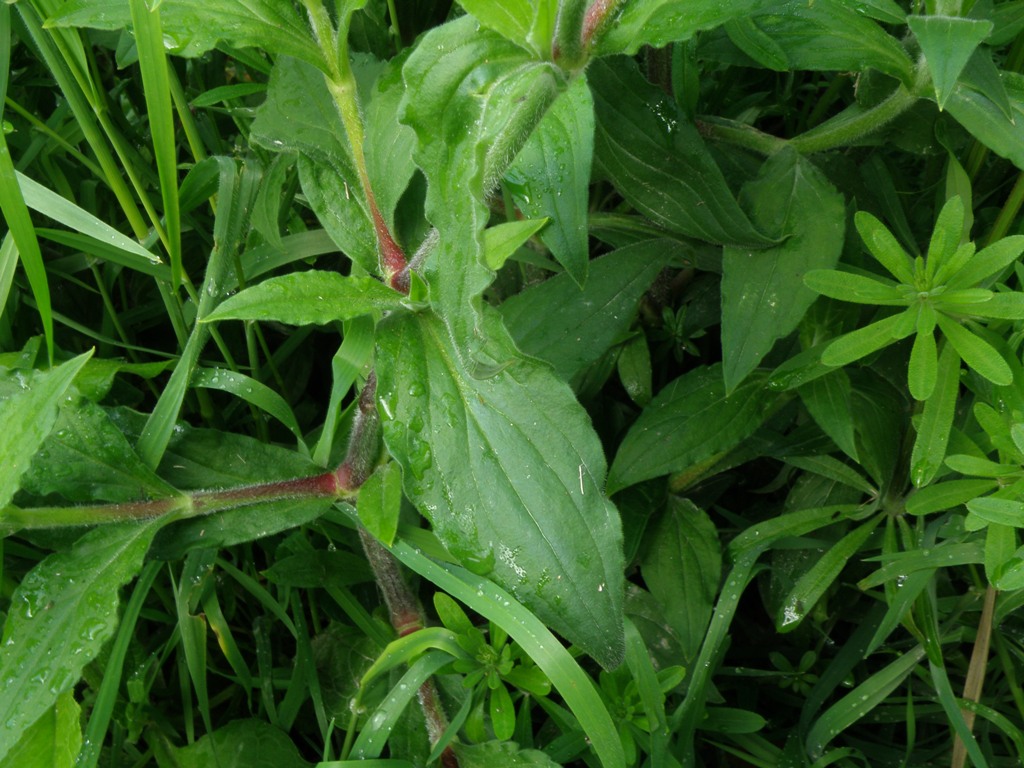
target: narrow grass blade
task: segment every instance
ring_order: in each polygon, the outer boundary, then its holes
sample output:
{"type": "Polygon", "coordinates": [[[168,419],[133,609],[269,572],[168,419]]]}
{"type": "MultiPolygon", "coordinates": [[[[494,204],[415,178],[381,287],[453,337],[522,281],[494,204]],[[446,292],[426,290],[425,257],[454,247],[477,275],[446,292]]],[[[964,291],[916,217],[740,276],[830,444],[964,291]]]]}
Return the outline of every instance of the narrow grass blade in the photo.
{"type": "Polygon", "coordinates": [[[355,382],[356,378],[371,360],[373,352],[374,322],[370,317],[362,316],[345,323],[343,340],[332,360],[332,387],[323,429],[313,453],[313,460],[317,465],[326,467],[329,461],[338,425],[342,401],[355,382]]]}
{"type": "Polygon", "coordinates": [[[562,645],[538,619],[510,595],[488,580],[471,574],[459,566],[436,563],[403,541],[398,541],[390,550],[405,565],[461,601],[470,608],[505,629],[550,679],[576,717],[604,768],[625,768],[625,759],[615,726],[592,682],[562,645]]]}
{"type": "Polygon", "coordinates": [[[221,368],[195,369],[192,376],[191,386],[218,390],[232,394],[253,405],[272,416],[286,426],[296,438],[300,451],[307,453],[303,435],[291,407],[283,397],[266,385],[244,374],[221,368]]]}

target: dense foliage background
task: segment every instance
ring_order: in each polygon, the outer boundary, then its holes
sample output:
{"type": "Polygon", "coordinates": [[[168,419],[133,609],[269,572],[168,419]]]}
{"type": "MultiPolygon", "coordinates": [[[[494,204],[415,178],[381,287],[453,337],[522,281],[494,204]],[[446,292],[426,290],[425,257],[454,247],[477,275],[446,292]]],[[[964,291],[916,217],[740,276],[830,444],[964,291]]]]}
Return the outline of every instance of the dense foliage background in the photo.
{"type": "Polygon", "coordinates": [[[1021,203],[1024,199],[1024,0],[459,0],[162,0],[24,0],[0,6],[0,206],[4,221],[0,258],[0,764],[15,766],[339,766],[355,759],[396,765],[825,766],[1020,765],[1024,755],[1024,547],[1024,397],[1021,203]]]}

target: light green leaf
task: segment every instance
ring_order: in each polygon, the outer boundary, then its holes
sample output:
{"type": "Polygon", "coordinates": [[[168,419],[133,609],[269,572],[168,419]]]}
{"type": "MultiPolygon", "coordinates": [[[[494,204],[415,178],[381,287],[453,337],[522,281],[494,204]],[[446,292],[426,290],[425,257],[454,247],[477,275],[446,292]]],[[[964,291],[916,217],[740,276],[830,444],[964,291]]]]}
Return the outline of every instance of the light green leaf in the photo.
{"type": "Polygon", "coordinates": [[[73,692],[69,690],[59,695],[54,703],[53,707],[28,728],[6,758],[7,764],[21,768],[73,768],[82,743],[82,731],[80,721],[81,711],[73,692]]]}
{"type": "Polygon", "coordinates": [[[621,248],[592,261],[587,285],[582,292],[568,274],[555,276],[506,300],[500,310],[517,345],[522,351],[549,362],[562,379],[568,380],[601,357],[612,345],[618,342],[633,322],[639,302],[661,269],[683,254],[683,247],[675,241],[652,240],[621,248]]]}
{"type": "Polygon", "coordinates": [[[387,450],[402,464],[407,494],[434,526],[434,530],[449,551],[475,572],[488,574],[534,611],[539,617],[609,668],[617,665],[623,655],[621,530],[616,509],[603,495],[605,467],[602,449],[587,417],[568,388],[545,366],[519,356],[494,314],[487,313],[485,330],[493,341],[485,350],[497,367],[488,378],[475,378],[439,319],[429,314],[389,316],[379,329],[377,362],[379,407],[387,450]]]}
{"type": "Polygon", "coordinates": [[[950,289],[963,288],[974,288],[990,277],[997,274],[1015,261],[1024,251],[1024,235],[1013,235],[1001,239],[978,252],[960,269],[948,278],[946,284],[950,289]]]}
{"type": "Polygon", "coordinates": [[[792,150],[782,150],[766,161],[757,178],[744,187],[740,198],[750,212],[752,222],[765,232],[779,232],[786,237],[780,244],[760,250],[726,247],[723,254],[722,305],[722,332],[723,370],[727,391],[731,391],[757,366],[778,340],[793,332],[817,295],[801,282],[810,269],[828,269],[838,264],[845,227],[844,199],[813,165],[792,150]]]}
{"type": "Polygon", "coordinates": [[[1024,319],[1024,293],[1007,293],[993,293],[990,299],[969,308],[960,308],[959,311],[967,313],[973,316],[997,319],[1024,319]]]}
{"type": "Polygon", "coordinates": [[[403,70],[407,88],[402,120],[413,128],[417,137],[416,161],[428,180],[426,214],[439,233],[438,243],[424,263],[424,275],[430,287],[431,303],[471,356],[485,343],[480,322],[479,296],[495,277],[483,260],[482,234],[490,213],[483,202],[563,85],[561,71],[551,64],[533,60],[524,49],[479,26],[473,17],[466,16],[430,30],[409,57],[403,70]]]}
{"type": "Polygon", "coordinates": [[[911,457],[911,479],[915,486],[920,488],[930,483],[943,464],[958,397],[960,376],[960,358],[952,344],[946,344],[939,357],[935,390],[925,403],[911,457]]]}
{"type": "Polygon", "coordinates": [[[966,364],[980,375],[999,386],[1007,386],[1013,382],[1013,374],[1009,366],[997,350],[986,341],[974,334],[952,319],[942,313],[938,313],[936,317],[937,322],[945,337],[949,341],[966,364]]]}
{"type": "Polygon", "coordinates": [[[620,446],[609,473],[608,490],[612,493],[644,480],[682,471],[730,450],[747,438],[763,423],[776,397],[765,389],[766,374],[754,373],[730,394],[726,393],[720,364],[698,368],[676,379],[661,390],[632,426],[620,446]]]}
{"type": "Polygon", "coordinates": [[[548,218],[552,221],[541,233],[540,237],[557,260],[582,288],[586,280],[589,257],[588,227],[589,189],[594,138],[594,109],[593,98],[585,77],[578,77],[555,101],[506,172],[505,183],[521,212],[529,218],[548,218]]]}
{"type": "Polygon", "coordinates": [[[4,681],[4,696],[0,698],[0,763],[24,731],[50,709],[60,694],[71,689],[78,680],[85,665],[94,659],[117,626],[118,589],[137,574],[153,536],[168,520],[157,518],[143,523],[133,522],[100,527],[85,534],[69,549],[49,556],[26,575],[11,597],[11,608],[4,627],[3,652],[0,656],[0,680],[4,681]]]}
{"type": "Polygon", "coordinates": [[[357,502],[357,510],[361,524],[375,537],[388,546],[392,544],[397,531],[402,497],[402,476],[398,465],[390,462],[380,465],[361,487],[357,502]]]}
{"type": "Polygon", "coordinates": [[[636,54],[644,45],[659,48],[670,42],[687,40],[698,31],[718,26],[733,18],[748,15],[761,8],[772,4],[767,0],[739,0],[729,3],[722,3],[715,0],[634,0],[624,4],[615,21],[599,39],[594,53],[601,56],[618,53],[636,54]]]}
{"type": "Polygon", "coordinates": [[[996,487],[996,483],[988,480],[977,480],[966,479],[948,481],[931,485],[917,490],[906,499],[906,513],[917,516],[953,509],[971,500],[988,493],[996,487]]]}
{"type": "Polygon", "coordinates": [[[863,211],[858,211],[854,217],[854,223],[863,241],[875,259],[903,284],[913,286],[916,281],[911,259],[890,231],[875,216],[863,211]]]}
{"type": "MultiPolygon", "coordinates": [[[[891,344],[896,340],[894,334],[907,314],[912,313],[914,309],[909,309],[902,313],[879,320],[836,339],[822,353],[822,363],[833,366],[844,366],[891,344]]],[[[913,323],[907,333],[913,332],[913,323]]]]}
{"type": "Polygon", "coordinates": [[[294,325],[323,324],[396,309],[401,306],[402,295],[373,278],[344,276],[334,272],[311,270],[270,278],[227,299],[205,318],[204,322],[228,320],[253,320],[276,321],[294,325]]]}
{"type": "MultiPolygon", "coordinates": [[[[222,40],[239,47],[256,47],[273,52],[303,59],[319,67],[325,67],[322,55],[308,27],[292,4],[266,0],[163,0],[159,6],[166,42],[177,55],[195,57],[213,49],[222,40]]],[[[88,27],[100,29],[119,30],[129,26],[130,16],[128,4],[122,0],[71,0],[47,21],[47,26],[66,27],[88,27]]]]}
{"type": "Polygon", "coordinates": [[[908,373],[908,382],[911,396],[920,401],[928,399],[933,391],[936,383],[938,354],[933,331],[923,332],[919,331],[915,338],[909,362],[908,373]]]}
{"type": "Polygon", "coordinates": [[[988,20],[948,16],[909,15],[907,19],[907,24],[917,40],[927,63],[939,109],[943,109],[956,84],[961,73],[977,47],[989,36],[993,29],[993,23],[988,20]]]}
{"type": "Polygon", "coordinates": [[[484,261],[491,270],[499,270],[507,260],[537,232],[548,223],[548,219],[532,220],[528,219],[517,221],[507,221],[484,230],[484,261]]]}
{"type": "Polygon", "coordinates": [[[756,248],[772,246],[776,241],[757,230],[737,203],[722,174],[693,124],[687,121],[677,106],[662,91],[642,77],[635,63],[625,60],[592,62],[587,75],[593,91],[596,117],[595,161],[627,201],[654,222],[672,231],[711,242],[756,248]]]}
{"type": "Polygon", "coordinates": [[[895,284],[859,274],[829,269],[816,269],[805,273],[803,283],[816,293],[840,300],[879,306],[906,306],[908,301],[904,293],[895,284]]]}
{"type": "Polygon", "coordinates": [[[969,235],[969,227],[965,228],[965,212],[964,203],[959,195],[949,199],[944,205],[937,218],[930,241],[927,254],[927,271],[930,276],[936,275],[938,270],[952,260],[960,246],[962,240],[969,235]]]}
{"type": "Polygon", "coordinates": [[[283,56],[275,64],[270,77],[266,100],[256,112],[251,131],[251,141],[273,151],[293,151],[299,153],[298,169],[302,188],[319,220],[341,250],[369,273],[377,270],[376,236],[347,141],[345,130],[322,73],[309,63],[283,56]]]}
{"type": "MultiPolygon", "coordinates": [[[[531,39],[532,27],[538,11],[536,0],[459,0],[459,4],[470,14],[476,18],[482,25],[524,48],[537,54],[546,55],[542,50],[536,47],[537,41],[531,39]]],[[[547,48],[551,48],[549,39],[547,48]]]]}
{"type": "Polygon", "coordinates": [[[24,387],[0,401],[0,511],[10,503],[31,460],[53,427],[58,415],[57,405],[75,377],[91,355],[91,351],[46,372],[34,374],[24,387]]]}
{"type": "Polygon", "coordinates": [[[644,582],[664,611],[665,617],[680,639],[684,653],[683,664],[691,664],[697,655],[711,617],[721,575],[722,563],[721,550],[716,527],[706,512],[687,499],[672,498],[665,513],[648,534],[649,547],[641,565],[644,582]]]}
{"type": "Polygon", "coordinates": [[[946,465],[960,474],[989,478],[1006,478],[1019,473],[1020,467],[1016,464],[1001,464],[988,459],[975,456],[960,454],[955,454],[947,457],[945,461],[946,465]]]}
{"type": "Polygon", "coordinates": [[[476,744],[465,745],[455,740],[452,745],[461,768],[559,768],[557,764],[544,751],[533,749],[520,749],[516,742],[495,740],[476,744]]]}
{"type": "Polygon", "coordinates": [[[965,526],[969,530],[977,530],[989,524],[1003,525],[1015,528],[1024,528],[1024,502],[1015,500],[990,497],[981,497],[969,501],[965,504],[970,513],[965,521],[965,526]]]}

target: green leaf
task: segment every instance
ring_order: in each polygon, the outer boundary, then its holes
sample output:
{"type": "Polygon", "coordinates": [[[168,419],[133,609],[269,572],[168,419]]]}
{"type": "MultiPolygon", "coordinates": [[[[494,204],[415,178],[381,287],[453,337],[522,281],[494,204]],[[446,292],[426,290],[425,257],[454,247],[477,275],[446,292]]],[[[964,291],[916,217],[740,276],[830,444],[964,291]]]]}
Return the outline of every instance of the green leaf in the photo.
{"type": "Polygon", "coordinates": [[[750,376],[730,394],[726,393],[720,364],[698,368],[676,379],[661,390],[632,426],[620,446],[609,473],[608,490],[612,493],[645,480],[685,470],[734,448],[761,426],[776,398],[764,385],[768,375],[759,373],[750,376]]]}
{"type": "Polygon", "coordinates": [[[195,388],[213,389],[234,395],[269,414],[286,426],[296,438],[300,450],[305,450],[304,436],[291,407],[285,399],[273,389],[259,381],[239,372],[221,368],[198,368],[193,373],[190,384],[195,388]]]}
{"type": "Polygon", "coordinates": [[[1017,259],[1024,251],[1024,235],[1014,235],[1001,239],[978,252],[960,269],[948,278],[946,284],[949,289],[964,288],[974,288],[990,277],[999,273],[1017,259]]]}
{"type": "Polygon", "coordinates": [[[1010,106],[1010,115],[1006,114],[1000,104],[1000,94],[984,91],[981,85],[962,81],[951,93],[945,104],[946,110],[979,141],[999,155],[1010,160],[1019,168],[1024,169],[1024,75],[999,70],[999,82],[1003,87],[1010,106]]]}
{"type": "Polygon", "coordinates": [[[989,492],[996,487],[996,483],[989,480],[977,480],[966,479],[948,481],[931,485],[917,490],[906,499],[906,513],[917,516],[953,509],[989,492]]]}
{"type": "Polygon", "coordinates": [[[520,749],[516,742],[494,740],[477,744],[464,745],[457,741],[453,742],[452,747],[462,768],[559,768],[557,764],[544,752],[536,749],[520,749]]]}
{"type": "Polygon", "coordinates": [[[7,756],[7,764],[21,768],[73,768],[82,743],[82,731],[80,722],[81,710],[71,690],[59,694],[52,708],[27,729],[7,756]]]}
{"type": "Polygon", "coordinates": [[[1024,527],[1024,502],[1015,500],[990,497],[982,497],[968,501],[966,505],[970,514],[965,520],[965,526],[969,531],[978,530],[989,524],[995,524],[1018,528],[1024,527]]]}
{"type": "Polygon", "coordinates": [[[952,344],[946,344],[939,357],[935,390],[925,403],[911,457],[911,480],[919,489],[931,482],[943,464],[958,397],[960,375],[960,358],[952,344]]]}
{"type": "Polygon", "coordinates": [[[361,487],[357,502],[357,510],[360,521],[371,534],[389,547],[393,543],[397,530],[402,497],[402,476],[398,465],[390,462],[379,466],[361,487]]]}
{"type": "Polygon", "coordinates": [[[505,183],[519,209],[528,218],[548,218],[552,221],[539,235],[555,258],[581,287],[585,284],[589,264],[588,219],[588,191],[590,180],[594,138],[594,111],[593,98],[584,77],[578,77],[555,101],[505,173],[505,183]]]}
{"type": "Polygon", "coordinates": [[[987,342],[944,314],[939,312],[935,319],[946,338],[966,364],[980,375],[999,386],[1009,386],[1013,380],[1013,374],[1009,366],[997,350],[987,342]]]}
{"type": "Polygon", "coordinates": [[[738,0],[728,3],[722,3],[715,0],[633,0],[628,3],[624,3],[614,22],[599,39],[594,53],[601,56],[618,53],[636,54],[644,45],[659,48],[671,42],[687,40],[699,31],[719,26],[731,19],[751,14],[758,9],[771,5],[770,0],[738,0]]]}
{"type": "Polygon", "coordinates": [[[491,270],[499,270],[507,260],[535,234],[548,223],[547,219],[535,220],[528,219],[519,221],[509,221],[490,227],[484,231],[484,261],[491,270]]]}
{"type": "Polygon", "coordinates": [[[183,747],[177,748],[164,743],[155,751],[159,768],[203,768],[208,765],[220,768],[307,768],[313,764],[302,759],[297,746],[287,734],[265,721],[253,719],[235,720],[183,747]]]}
{"type": "Polygon", "coordinates": [[[24,731],[50,709],[61,695],[77,682],[85,665],[94,659],[117,626],[118,589],[137,574],[153,536],[168,520],[157,518],[143,523],[133,522],[100,527],[85,534],[68,550],[50,555],[25,576],[11,598],[11,608],[4,627],[3,652],[0,656],[0,680],[4,681],[4,696],[0,698],[0,758],[1,762],[24,731]]]}
{"type": "Polygon", "coordinates": [[[970,227],[966,226],[964,202],[959,195],[949,199],[944,205],[937,218],[929,244],[927,260],[927,269],[930,276],[936,275],[941,267],[950,263],[960,246],[962,240],[968,236],[970,227]]]}
{"type": "Polygon", "coordinates": [[[726,246],[723,253],[722,306],[722,338],[723,370],[727,391],[731,391],[757,366],[778,340],[793,332],[817,295],[803,284],[803,278],[811,269],[828,269],[838,264],[845,227],[844,199],[814,166],[793,150],[782,150],[766,161],[757,178],[744,187],[740,199],[751,213],[751,221],[765,232],[779,228],[785,239],[779,245],[756,251],[726,246]]]}
{"type": "Polygon", "coordinates": [[[913,312],[912,308],[902,313],[891,316],[875,322],[835,339],[824,351],[821,358],[824,364],[834,366],[844,366],[893,343],[898,339],[894,335],[907,313],[913,312]]]}
{"type": "Polygon", "coordinates": [[[927,400],[931,395],[936,384],[938,355],[933,331],[923,332],[919,331],[915,338],[909,362],[908,373],[908,382],[911,396],[920,401],[927,400]]]}
{"type": "Polygon", "coordinates": [[[402,67],[405,57],[397,57],[389,62],[377,77],[365,109],[365,124],[366,138],[364,148],[367,171],[378,207],[390,229],[394,231],[394,212],[416,169],[413,153],[416,138],[413,130],[399,122],[400,104],[405,95],[405,87],[402,78],[402,67]]]}
{"type": "Polygon", "coordinates": [[[890,230],[871,214],[863,211],[858,211],[854,217],[854,223],[863,241],[876,260],[900,282],[909,286],[914,286],[916,282],[911,259],[890,230]]]}
{"type": "Polygon", "coordinates": [[[227,299],[204,318],[204,322],[227,320],[251,320],[276,321],[294,325],[323,324],[396,309],[401,306],[403,296],[374,278],[344,276],[334,272],[311,270],[270,278],[227,299]]]}
{"type": "Polygon", "coordinates": [[[798,392],[811,417],[836,444],[842,451],[855,460],[858,460],[851,400],[852,389],[849,378],[845,371],[839,369],[814,379],[800,386],[798,392]]]}
{"type": "Polygon", "coordinates": [[[721,549],[716,527],[706,512],[687,499],[673,497],[665,513],[648,534],[649,548],[641,564],[641,571],[647,588],[663,608],[666,620],[679,637],[685,657],[680,663],[690,664],[697,655],[711,617],[721,575],[722,565],[721,549]]]}
{"type": "Polygon", "coordinates": [[[341,250],[366,271],[374,272],[377,268],[376,236],[340,116],[322,73],[309,63],[283,56],[275,64],[270,76],[266,101],[258,108],[251,130],[251,141],[273,151],[293,151],[299,153],[298,167],[301,186],[318,219],[341,250]]]}
{"type": "MultiPolygon", "coordinates": [[[[968,314],[973,316],[997,319],[1024,319],[1024,293],[995,293],[986,301],[970,307],[968,314]]],[[[965,311],[962,307],[960,311],[965,311]]]]}
{"type": "Polygon", "coordinates": [[[731,40],[745,53],[761,65],[775,70],[862,71],[873,68],[909,83],[912,77],[912,63],[898,39],[888,34],[875,22],[845,0],[816,0],[813,4],[801,0],[790,0],[741,16],[725,27],[731,40]]]}
{"type": "Polygon", "coordinates": [[[482,233],[490,214],[483,202],[563,85],[561,72],[551,64],[533,60],[525,50],[486,29],[478,29],[476,19],[467,15],[429,31],[409,57],[403,71],[407,88],[403,119],[417,133],[416,161],[428,180],[426,214],[439,233],[438,243],[424,263],[424,275],[430,287],[431,303],[453,333],[472,355],[485,341],[481,336],[479,296],[495,277],[483,260],[482,233]]]}
{"type": "Polygon", "coordinates": [[[621,534],[617,511],[602,493],[605,465],[602,450],[587,417],[566,386],[545,366],[519,356],[495,315],[488,313],[486,331],[493,340],[486,351],[494,363],[507,363],[487,378],[474,378],[440,321],[430,314],[393,316],[385,320],[378,334],[378,399],[387,450],[402,464],[406,490],[450,552],[476,572],[490,575],[544,620],[607,667],[617,666],[623,655],[621,534]]]}
{"type": "Polygon", "coordinates": [[[758,248],[775,244],[774,240],[758,231],[738,205],[722,174],[694,125],[686,120],[676,104],[659,89],[642,77],[635,63],[625,60],[592,62],[587,75],[593,91],[596,117],[595,162],[630,204],[657,224],[677,233],[715,243],[758,248]]]}
{"type": "MultiPolygon", "coordinates": [[[[524,48],[542,56],[546,56],[545,51],[537,44],[546,42],[533,39],[533,27],[540,7],[548,4],[534,0],[459,0],[459,4],[485,27],[524,48]]],[[[550,50],[550,38],[546,43],[546,47],[550,50]]]]}
{"type": "MultiPolygon", "coordinates": [[[[257,47],[276,53],[303,59],[318,67],[325,67],[322,54],[309,29],[292,4],[271,0],[164,0],[159,6],[166,44],[177,55],[195,57],[213,49],[222,40],[238,47],[257,47]]],[[[127,28],[130,22],[129,6],[122,0],[71,0],[47,21],[47,26],[64,27],[87,27],[111,30],[127,28]]]]}
{"type": "Polygon", "coordinates": [[[22,476],[29,467],[29,463],[53,427],[57,418],[57,405],[75,377],[91,355],[90,351],[44,373],[37,373],[22,387],[0,401],[0,511],[9,504],[18,488],[22,476]]]}
{"type": "Polygon", "coordinates": [[[917,40],[927,63],[939,109],[943,109],[956,84],[961,73],[977,47],[989,36],[993,29],[993,22],[986,20],[947,16],[909,15],[907,19],[907,24],[917,40]]]}
{"type": "Polygon", "coordinates": [[[909,303],[904,293],[895,285],[882,279],[869,277],[859,274],[830,269],[817,269],[806,272],[802,280],[811,291],[839,300],[881,306],[905,306],[909,303]]]}
{"type": "Polygon", "coordinates": [[[625,334],[633,322],[639,302],[659,272],[684,252],[679,243],[667,240],[653,240],[627,246],[595,259],[591,264],[587,287],[581,291],[569,274],[555,276],[506,300],[500,309],[511,334],[522,351],[551,363],[559,377],[568,380],[598,359],[625,334]]]}

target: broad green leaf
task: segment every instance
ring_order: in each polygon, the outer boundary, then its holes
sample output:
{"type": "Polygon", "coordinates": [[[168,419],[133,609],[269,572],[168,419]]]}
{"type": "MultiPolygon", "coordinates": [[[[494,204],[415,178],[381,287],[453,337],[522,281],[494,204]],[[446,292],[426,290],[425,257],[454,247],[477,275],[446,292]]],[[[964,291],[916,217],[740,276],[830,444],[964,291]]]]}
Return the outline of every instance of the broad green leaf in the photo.
{"type": "Polygon", "coordinates": [[[765,389],[766,374],[753,374],[730,394],[726,393],[720,364],[698,368],[676,379],[661,390],[632,426],[620,446],[609,473],[608,490],[612,493],[642,481],[684,470],[734,448],[761,426],[777,396],[765,389]]]}
{"type": "Polygon", "coordinates": [[[73,691],[69,690],[59,695],[51,708],[23,733],[19,741],[7,755],[6,764],[20,768],[73,768],[82,743],[81,712],[73,691]]]}
{"type": "Polygon", "coordinates": [[[873,68],[906,82],[910,81],[913,69],[911,61],[898,39],[888,34],[875,22],[845,0],[817,0],[813,4],[800,0],[787,0],[736,18],[724,28],[732,41],[745,53],[761,65],[775,70],[860,71],[873,68]]]}
{"type": "Polygon", "coordinates": [[[86,353],[44,373],[36,373],[25,385],[18,381],[22,386],[0,401],[0,511],[9,504],[19,487],[22,476],[29,468],[29,463],[52,429],[58,416],[57,406],[74,378],[92,354],[86,353]]]}
{"type": "Polygon", "coordinates": [[[482,233],[490,214],[483,202],[563,85],[561,72],[551,64],[536,61],[523,49],[487,29],[479,29],[475,18],[467,15],[429,31],[405,63],[406,98],[402,120],[417,133],[416,161],[427,179],[426,215],[439,234],[438,243],[423,266],[433,306],[471,356],[483,344],[479,295],[493,279],[493,273],[483,261],[482,233]]]}
{"type": "Polygon", "coordinates": [[[916,281],[911,258],[906,252],[889,229],[882,224],[876,217],[864,211],[858,211],[854,217],[854,223],[863,241],[876,260],[900,282],[911,286],[915,285],[916,281]]]}
{"type": "Polygon", "coordinates": [[[722,564],[721,549],[716,528],[707,513],[687,499],[673,498],[661,519],[648,533],[649,548],[641,563],[641,571],[647,588],[663,608],[666,619],[680,638],[685,656],[679,663],[690,664],[696,656],[707,629],[721,577],[722,564]]]}
{"type": "Polygon", "coordinates": [[[908,366],[908,382],[911,396],[920,401],[929,399],[934,389],[937,375],[938,352],[933,331],[923,332],[919,331],[915,338],[908,366]]]}
{"type": "Polygon", "coordinates": [[[334,272],[311,270],[270,278],[227,299],[204,318],[204,322],[227,320],[253,320],[276,321],[294,325],[323,324],[396,309],[401,306],[403,296],[374,278],[344,276],[334,272]]]}
{"type": "Polygon", "coordinates": [[[360,489],[357,504],[357,510],[361,524],[375,537],[388,546],[392,544],[397,531],[402,495],[402,480],[400,468],[395,464],[390,462],[380,466],[367,480],[360,489]]]}
{"type": "Polygon", "coordinates": [[[526,49],[538,54],[544,53],[531,44],[531,33],[538,3],[534,0],[459,0],[459,4],[484,26],[526,49]]]}
{"type": "Polygon", "coordinates": [[[733,18],[747,15],[772,4],[767,0],[739,0],[729,3],[722,3],[715,0],[635,0],[623,4],[613,23],[599,39],[594,53],[601,56],[618,53],[634,54],[645,46],[660,48],[671,42],[687,40],[699,31],[716,27],[733,18]]]}
{"type": "Polygon", "coordinates": [[[777,632],[786,633],[796,629],[825,593],[840,576],[847,563],[861,548],[878,525],[882,517],[877,516],[842,537],[839,541],[831,545],[822,557],[802,575],[783,601],[775,617],[775,624],[777,632]]]}
{"type": "Polygon", "coordinates": [[[915,486],[920,488],[930,483],[943,464],[958,397],[960,375],[960,358],[952,344],[946,344],[939,357],[935,390],[925,403],[911,457],[911,479],[915,486]]]}
{"type": "MultiPolygon", "coordinates": [[[[257,47],[276,53],[303,59],[318,67],[325,67],[322,55],[306,23],[292,4],[268,0],[164,0],[159,5],[166,45],[178,55],[195,57],[215,48],[218,42],[225,41],[239,47],[257,47]]],[[[128,28],[131,18],[128,4],[122,0],[71,0],[47,21],[47,26],[66,27],[87,27],[111,30],[128,28]]]]}
{"type": "Polygon", "coordinates": [[[902,313],[879,320],[836,339],[823,351],[821,358],[824,364],[834,366],[844,366],[895,342],[894,332],[898,329],[905,314],[912,312],[911,308],[902,313]]]}
{"type": "Polygon", "coordinates": [[[379,328],[377,362],[379,407],[387,450],[402,464],[406,490],[450,552],[474,571],[488,575],[511,592],[541,618],[608,668],[617,666],[623,655],[621,530],[616,509],[603,495],[605,466],[602,449],[587,417],[566,386],[544,365],[519,357],[495,315],[485,315],[492,343],[485,349],[495,363],[506,364],[487,378],[474,378],[439,319],[429,314],[391,316],[379,328]]]}
{"type": "Polygon", "coordinates": [[[907,24],[917,40],[927,63],[939,109],[943,108],[954,88],[961,73],[977,47],[993,31],[993,22],[986,20],[947,16],[933,16],[911,15],[907,17],[907,24]]]}
{"type": "Polygon", "coordinates": [[[852,390],[849,377],[844,370],[839,369],[805,383],[799,387],[798,392],[812,418],[843,452],[855,460],[858,459],[851,399],[852,390]]]}
{"type": "Polygon", "coordinates": [[[500,309],[511,334],[522,351],[549,362],[561,378],[568,380],[602,356],[632,325],[639,302],[659,272],[683,252],[680,244],[667,240],[651,240],[619,249],[592,261],[587,286],[582,291],[568,274],[555,276],[506,300],[500,309]]]}
{"type": "Polygon", "coordinates": [[[950,288],[973,288],[992,276],[996,275],[1016,260],[1024,251],[1024,235],[1013,235],[1001,239],[978,252],[960,269],[948,278],[946,285],[950,288]]]}
{"type": "Polygon", "coordinates": [[[589,190],[594,137],[594,107],[591,92],[584,77],[578,77],[555,101],[505,173],[505,183],[520,211],[528,218],[550,218],[550,224],[542,230],[540,236],[555,258],[582,288],[586,280],[589,258],[588,226],[589,190]]]}
{"type": "Polygon", "coordinates": [[[982,85],[965,81],[966,75],[952,92],[946,102],[946,110],[979,141],[999,155],[1011,161],[1019,168],[1024,169],[1024,75],[999,70],[999,83],[1003,87],[1010,106],[1010,115],[1006,114],[1000,104],[1000,94],[991,92],[986,93],[982,85]]]}
{"type": "Polygon", "coordinates": [[[741,193],[741,201],[750,212],[751,221],[763,231],[778,232],[786,238],[780,244],[761,250],[726,247],[723,254],[722,303],[722,337],[723,371],[727,391],[734,389],[761,361],[777,341],[793,332],[817,295],[803,284],[803,278],[811,269],[830,269],[839,262],[845,227],[845,211],[842,197],[813,165],[794,151],[782,150],[766,161],[757,179],[747,184],[741,193]]]}
{"type": "Polygon", "coordinates": [[[55,493],[72,502],[105,502],[120,503],[146,498],[177,496],[177,491],[141,461],[128,440],[99,405],[85,400],[63,403],[53,430],[43,443],[23,481],[23,489],[39,496],[55,493]]]}
{"type": "Polygon", "coordinates": [[[546,752],[535,749],[521,749],[516,742],[495,740],[476,744],[463,745],[458,741],[454,741],[452,746],[461,768],[558,768],[558,764],[551,759],[546,752]]]}
{"type": "Polygon", "coordinates": [[[71,689],[78,680],[85,665],[94,659],[117,626],[118,589],[137,574],[153,536],[168,520],[157,518],[142,523],[132,522],[99,527],[85,534],[68,550],[50,555],[25,576],[11,598],[11,608],[4,626],[0,671],[5,694],[0,699],[0,762],[4,759],[25,729],[46,713],[62,693],[71,689]]]}
{"type": "Polygon", "coordinates": [[[283,56],[275,64],[270,77],[266,100],[256,112],[250,136],[252,142],[274,151],[293,151],[299,153],[298,169],[302,188],[320,222],[340,249],[369,273],[377,269],[376,237],[340,116],[322,73],[309,63],[283,56]]]}
{"type": "Polygon", "coordinates": [[[693,124],[687,121],[677,106],[662,91],[642,77],[635,63],[626,60],[598,61],[591,63],[587,74],[593,91],[596,117],[595,162],[630,204],[657,224],[677,233],[715,243],[758,248],[773,245],[776,241],[757,230],[737,203],[720,170],[693,124]]]}
{"type": "Polygon", "coordinates": [[[302,758],[296,745],[287,734],[263,720],[251,719],[240,719],[232,721],[186,746],[176,747],[164,743],[154,750],[159,768],[203,768],[208,765],[220,768],[309,768],[313,765],[302,758]]]}
{"type": "Polygon", "coordinates": [[[954,320],[939,312],[936,318],[939,326],[946,338],[966,364],[980,375],[999,386],[1007,386],[1013,382],[1013,375],[1009,366],[997,350],[986,341],[968,330],[954,320]]]}
{"type": "Polygon", "coordinates": [[[830,269],[817,269],[806,272],[803,282],[812,291],[835,299],[878,306],[906,306],[908,302],[903,291],[890,282],[854,273],[830,269]]]}
{"type": "Polygon", "coordinates": [[[492,270],[500,269],[508,259],[538,231],[547,224],[548,219],[534,220],[507,221],[484,230],[484,262],[492,270]]]}
{"type": "Polygon", "coordinates": [[[854,0],[851,5],[860,13],[888,24],[905,24],[906,16],[905,10],[894,0],[854,0]]]}

